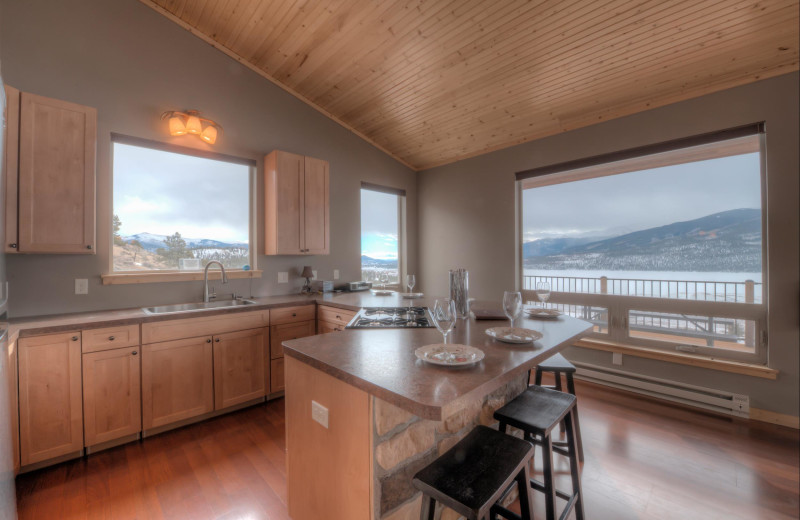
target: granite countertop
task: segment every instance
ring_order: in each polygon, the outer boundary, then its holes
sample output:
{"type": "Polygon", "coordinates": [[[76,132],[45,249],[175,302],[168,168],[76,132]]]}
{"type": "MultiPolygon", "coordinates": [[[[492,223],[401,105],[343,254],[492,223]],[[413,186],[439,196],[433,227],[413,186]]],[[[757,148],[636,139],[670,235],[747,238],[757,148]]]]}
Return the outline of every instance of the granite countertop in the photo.
{"type": "MultiPolygon", "coordinates": [[[[545,336],[532,344],[517,345],[498,342],[485,334],[486,328],[509,325],[507,320],[459,320],[449,338],[450,342],[469,345],[483,350],[486,358],[470,367],[445,367],[428,364],[416,358],[414,351],[421,346],[442,342],[442,336],[436,328],[416,329],[352,329],[283,342],[284,354],[307,364],[425,419],[440,420],[459,410],[470,401],[486,395],[521,375],[592,330],[591,323],[562,315],[558,320],[540,320],[522,319],[519,326],[539,331],[545,336]]],[[[408,300],[371,296],[360,301],[366,306],[407,306],[408,300]]],[[[336,304],[351,304],[353,295],[332,298],[336,304]]],[[[414,300],[414,305],[431,305],[430,299],[414,300]]]]}

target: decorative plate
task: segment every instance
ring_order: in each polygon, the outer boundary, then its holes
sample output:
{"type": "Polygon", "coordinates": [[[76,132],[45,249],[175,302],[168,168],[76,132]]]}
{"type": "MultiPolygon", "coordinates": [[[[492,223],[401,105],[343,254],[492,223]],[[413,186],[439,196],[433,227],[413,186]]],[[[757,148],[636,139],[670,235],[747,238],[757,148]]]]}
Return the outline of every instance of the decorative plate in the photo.
{"type": "Polygon", "coordinates": [[[393,291],[385,289],[371,289],[371,293],[376,296],[387,296],[395,294],[395,291],[393,291]]]}
{"type": "Polygon", "coordinates": [[[413,292],[409,293],[402,293],[399,295],[403,298],[408,299],[414,299],[421,298],[425,295],[424,294],[420,292],[413,292]]]}
{"type": "Polygon", "coordinates": [[[486,356],[482,350],[470,346],[459,344],[433,344],[421,347],[415,350],[415,355],[420,359],[431,364],[447,366],[460,366],[471,365],[479,362],[486,356]]]}
{"type": "Polygon", "coordinates": [[[533,307],[525,310],[526,316],[530,318],[539,319],[555,319],[562,315],[563,313],[557,309],[553,309],[537,307],[533,307]]]}
{"type": "Polygon", "coordinates": [[[516,344],[530,343],[542,338],[544,335],[537,331],[529,329],[516,327],[494,327],[486,330],[486,334],[499,341],[516,344]]]}

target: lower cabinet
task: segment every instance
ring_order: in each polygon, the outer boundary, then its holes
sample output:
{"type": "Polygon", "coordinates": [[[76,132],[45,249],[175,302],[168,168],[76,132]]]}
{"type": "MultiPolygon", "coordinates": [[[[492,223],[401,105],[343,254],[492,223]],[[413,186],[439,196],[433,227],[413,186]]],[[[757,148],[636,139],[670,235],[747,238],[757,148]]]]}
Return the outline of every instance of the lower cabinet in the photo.
{"type": "Polygon", "coordinates": [[[144,430],[162,426],[208,413],[214,410],[213,375],[213,359],[212,336],[194,338],[142,345],[142,421],[144,430]]]}
{"type": "Polygon", "coordinates": [[[18,342],[18,365],[20,440],[21,466],[25,466],[83,450],[83,423],[81,391],[81,332],[75,332],[20,338],[18,342]]]}
{"type": "Polygon", "coordinates": [[[285,323],[278,325],[274,325],[270,327],[270,352],[271,366],[269,384],[269,393],[276,393],[284,390],[284,355],[282,342],[290,340],[315,335],[315,323],[313,319],[305,321],[285,323]]]}
{"type": "Polygon", "coordinates": [[[82,364],[83,368],[83,405],[85,446],[88,447],[140,432],[142,424],[141,418],[140,347],[136,346],[83,354],[82,364]]]}
{"type": "Polygon", "coordinates": [[[265,396],[266,392],[266,379],[265,375],[267,351],[267,341],[266,328],[256,329],[217,335],[213,336],[214,384],[214,401],[215,409],[219,410],[265,396]]]}

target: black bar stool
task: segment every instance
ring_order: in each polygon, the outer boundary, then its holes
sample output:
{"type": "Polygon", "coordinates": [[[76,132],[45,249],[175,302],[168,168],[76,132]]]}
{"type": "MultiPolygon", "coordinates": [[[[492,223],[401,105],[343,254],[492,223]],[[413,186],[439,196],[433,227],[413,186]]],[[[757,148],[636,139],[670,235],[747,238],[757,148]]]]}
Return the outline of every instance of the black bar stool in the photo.
{"type": "Polygon", "coordinates": [[[420,520],[433,520],[436,500],[471,520],[493,520],[498,515],[511,519],[533,520],[528,483],[529,479],[529,464],[534,448],[531,443],[502,433],[485,426],[477,426],[461,441],[415,475],[412,482],[415,488],[423,492],[420,520]],[[501,506],[498,502],[506,496],[515,480],[519,490],[521,517],[501,506]]]}
{"type": "Polygon", "coordinates": [[[547,520],[556,520],[555,505],[556,496],[568,501],[559,518],[563,520],[574,507],[577,520],[584,520],[584,510],[580,479],[576,436],[574,430],[574,416],[576,399],[574,395],[553,390],[531,385],[517,397],[495,412],[494,418],[500,422],[499,430],[504,433],[509,425],[524,431],[524,438],[542,447],[543,457],[544,483],[531,479],[531,487],[545,494],[547,520]],[[555,489],[554,481],[553,459],[553,451],[569,458],[572,483],[572,495],[555,489]],[[562,420],[565,424],[567,438],[566,447],[554,446],[551,437],[552,431],[562,420]]]}
{"type": "MultiPolygon", "coordinates": [[[[538,365],[535,372],[535,385],[562,391],[562,373],[566,379],[567,392],[576,396],[573,375],[576,371],[576,367],[560,354],[556,353],[538,365]],[[546,372],[554,374],[555,380],[555,385],[551,386],[541,385],[542,379],[542,374],[546,372]]],[[[579,460],[583,463],[584,459],[579,417],[576,404],[574,414],[575,430],[578,447],[579,460]]],[[[562,443],[554,440],[554,444],[561,445],[562,443]]]]}

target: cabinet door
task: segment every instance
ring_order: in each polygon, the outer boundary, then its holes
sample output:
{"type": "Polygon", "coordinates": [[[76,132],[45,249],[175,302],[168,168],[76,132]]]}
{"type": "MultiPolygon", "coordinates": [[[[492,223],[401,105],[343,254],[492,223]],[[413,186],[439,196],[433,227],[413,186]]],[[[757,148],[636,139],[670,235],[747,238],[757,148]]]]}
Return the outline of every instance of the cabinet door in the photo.
{"type": "Polygon", "coordinates": [[[282,342],[290,340],[315,335],[315,322],[311,320],[299,323],[292,323],[280,325],[275,325],[270,327],[270,357],[273,359],[283,357],[283,349],[282,342]]]}
{"type": "Polygon", "coordinates": [[[19,251],[31,253],[95,253],[95,181],[96,109],[22,92],[20,100],[19,202],[19,251]]]}
{"type": "Polygon", "coordinates": [[[284,358],[280,358],[276,359],[271,359],[270,393],[273,393],[283,391],[285,387],[284,372],[284,358]]]}
{"type": "Polygon", "coordinates": [[[213,358],[211,337],[196,338],[143,345],[142,350],[142,408],[143,426],[145,430],[190,418],[213,411],[214,406],[213,385],[213,358]]]}
{"type": "Polygon", "coordinates": [[[265,159],[265,254],[271,255],[278,254],[301,254],[303,248],[302,235],[304,215],[302,211],[302,190],[304,163],[303,156],[280,151],[273,151],[265,159]]]}
{"type": "Polygon", "coordinates": [[[303,189],[304,193],[303,215],[304,229],[304,252],[308,254],[329,254],[329,164],[323,160],[306,157],[305,161],[303,189]]]}
{"type": "Polygon", "coordinates": [[[266,333],[265,329],[255,329],[214,336],[213,352],[214,362],[215,409],[219,410],[231,406],[262,397],[266,395],[265,380],[266,333]]]}
{"type": "Polygon", "coordinates": [[[24,466],[82,450],[83,444],[81,389],[81,345],[79,331],[59,334],[22,338],[18,342],[19,368],[20,432],[21,464],[24,466]]]}
{"type": "Polygon", "coordinates": [[[7,85],[5,87],[6,99],[5,118],[6,124],[3,150],[4,154],[2,166],[5,186],[5,236],[4,251],[11,253],[18,253],[18,189],[19,167],[18,161],[19,147],[20,91],[7,85]]]}
{"type": "Polygon", "coordinates": [[[137,433],[141,430],[140,355],[140,346],[84,354],[82,359],[83,371],[83,395],[85,446],[90,446],[137,433]]]}

